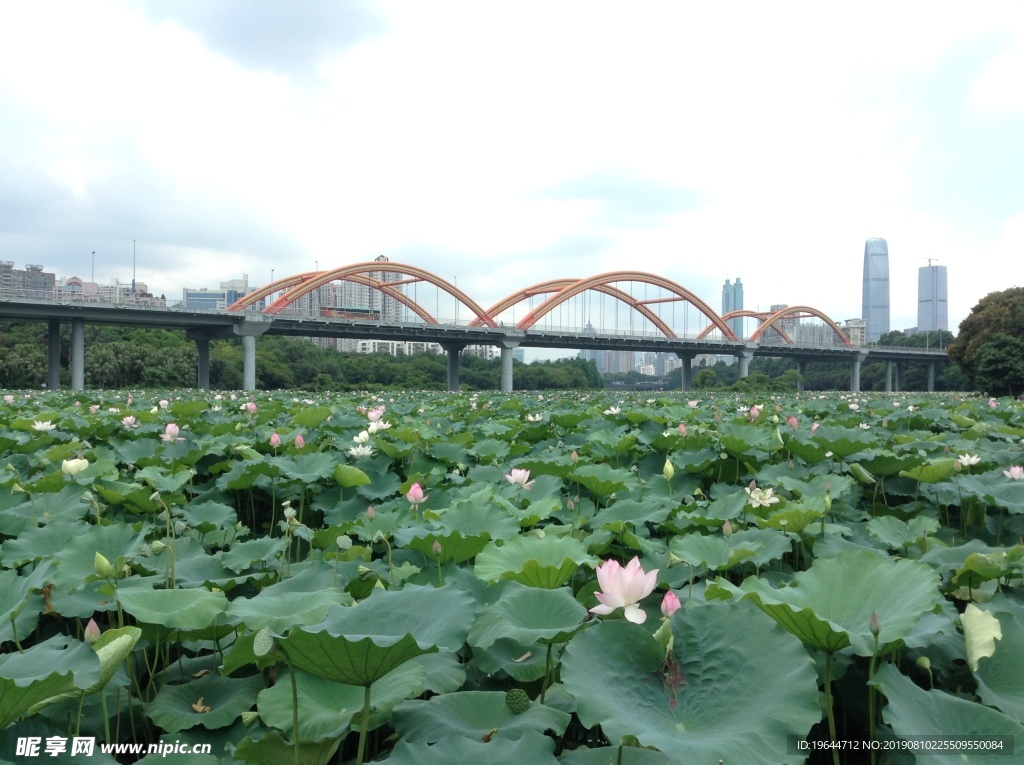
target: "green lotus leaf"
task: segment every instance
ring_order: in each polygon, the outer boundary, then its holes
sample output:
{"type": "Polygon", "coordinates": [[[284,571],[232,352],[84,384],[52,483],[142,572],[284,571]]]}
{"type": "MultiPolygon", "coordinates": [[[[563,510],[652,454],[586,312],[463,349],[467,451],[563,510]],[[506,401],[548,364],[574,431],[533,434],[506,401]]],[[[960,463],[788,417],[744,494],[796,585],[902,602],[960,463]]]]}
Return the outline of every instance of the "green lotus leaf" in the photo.
{"type": "Polygon", "coordinates": [[[409,660],[426,653],[433,653],[439,650],[435,645],[421,645],[410,633],[397,638],[390,636],[379,636],[358,638],[334,635],[324,631],[310,632],[302,628],[295,628],[280,643],[292,665],[315,675],[344,684],[364,687],[370,685],[409,660]]]}
{"type": "Polygon", "coordinates": [[[672,763],[737,762],[760,765],[803,762],[803,757],[788,752],[788,737],[804,738],[820,717],[817,677],[804,646],[769,619],[760,617],[755,609],[738,604],[680,608],[671,619],[673,642],[672,661],[667,666],[665,651],[645,628],[623,620],[605,621],[578,634],[563,653],[561,674],[566,690],[577,700],[579,717],[585,726],[599,725],[613,744],[634,736],[642,745],[657,747],[672,763]]]}
{"type": "Polygon", "coordinates": [[[252,598],[237,597],[226,607],[226,615],[231,619],[237,619],[254,631],[266,626],[278,634],[284,634],[290,627],[318,624],[333,606],[352,603],[352,597],[343,590],[329,587],[323,588],[315,580],[304,586],[302,577],[304,573],[265,588],[252,598]]]}
{"type": "Polygon", "coordinates": [[[369,477],[362,470],[349,465],[339,464],[335,466],[332,474],[334,481],[340,486],[344,488],[350,488],[371,483],[369,477]]]}
{"type": "MultiPolygon", "coordinates": [[[[344,684],[300,670],[295,671],[299,713],[299,730],[302,741],[316,741],[343,736],[352,726],[358,728],[361,721],[361,715],[353,721],[352,717],[362,712],[365,694],[364,687],[344,684]]],[[[411,660],[371,684],[372,709],[368,729],[373,730],[390,721],[392,709],[403,700],[423,693],[426,683],[426,672],[423,665],[411,660]]],[[[279,674],[276,684],[260,692],[257,701],[258,712],[265,723],[281,730],[292,740],[293,703],[291,683],[288,671],[279,674]]]]}
{"type": "Polygon", "coordinates": [[[587,617],[587,611],[566,588],[546,589],[525,586],[511,581],[504,589],[499,600],[482,609],[468,635],[468,641],[473,646],[487,648],[500,639],[511,639],[525,645],[536,643],[559,643],[568,641],[582,626],[587,617]]]}
{"type": "Polygon", "coordinates": [[[184,507],[182,511],[189,526],[203,534],[210,533],[217,530],[232,530],[239,519],[234,508],[222,503],[210,501],[199,503],[193,503],[184,507]]]}
{"type": "Polygon", "coordinates": [[[719,442],[722,448],[733,457],[737,458],[744,457],[749,458],[762,459],[769,453],[782,448],[782,444],[775,438],[771,430],[747,424],[731,423],[724,423],[719,431],[719,442]]]}
{"type": "Polygon", "coordinates": [[[366,686],[381,678],[396,667],[419,655],[440,650],[455,651],[461,649],[475,614],[475,603],[469,594],[451,585],[437,588],[408,585],[400,590],[375,589],[367,599],[351,607],[334,607],[323,622],[308,628],[294,628],[280,641],[292,664],[314,674],[352,685],[366,686]]]}
{"type": "Polygon", "coordinates": [[[27,575],[21,577],[16,570],[0,570],[0,644],[28,637],[35,630],[44,607],[44,598],[37,591],[45,585],[53,570],[52,564],[44,562],[27,575]]]}
{"type": "Polygon", "coordinates": [[[956,460],[952,458],[944,458],[909,469],[900,471],[900,476],[907,477],[925,483],[936,483],[950,479],[956,472],[956,460]]]}
{"type": "MultiPolygon", "coordinates": [[[[987,657],[978,659],[974,674],[978,682],[978,695],[983,703],[997,708],[1019,723],[1024,723],[1024,674],[1021,670],[1021,658],[1024,654],[1024,607],[1006,598],[999,597],[983,607],[984,612],[997,619],[1001,637],[993,645],[994,650],[987,657]]],[[[966,638],[968,630],[966,622],[964,627],[966,638]]]]}
{"type": "Polygon", "coordinates": [[[135,478],[146,483],[154,490],[162,494],[174,494],[180,491],[183,486],[193,479],[193,472],[187,468],[172,473],[169,469],[159,466],[150,466],[136,471],[135,478]]]}
{"type": "Polygon", "coordinates": [[[506,442],[495,439],[484,439],[479,441],[468,450],[470,454],[474,455],[480,463],[485,464],[496,461],[503,460],[511,451],[510,445],[506,442]]]}
{"type": "Polygon", "coordinates": [[[310,428],[319,426],[332,415],[332,410],[325,406],[313,406],[303,408],[294,414],[291,421],[292,427],[306,427],[310,428]]]}
{"type": "Polygon", "coordinates": [[[199,630],[210,626],[223,614],[227,605],[227,596],[222,592],[212,592],[204,588],[195,589],[156,590],[143,587],[119,588],[117,598],[123,609],[141,622],[181,630],[199,630]]]}
{"type": "Polygon", "coordinates": [[[570,476],[569,480],[579,483],[596,496],[605,497],[617,492],[625,491],[635,479],[627,470],[613,468],[608,465],[582,465],[577,467],[570,476]]]}
{"type": "Polygon", "coordinates": [[[276,464],[272,464],[268,461],[260,460],[258,461],[247,461],[237,464],[218,478],[216,484],[219,489],[227,491],[234,491],[246,489],[251,489],[262,476],[275,477],[280,476],[282,471],[276,464]]]}
{"type": "Polygon", "coordinates": [[[242,679],[230,678],[215,674],[209,674],[182,685],[164,685],[147,708],[147,716],[157,725],[171,733],[199,726],[209,729],[225,728],[255,705],[258,693],[265,687],[263,677],[259,675],[242,679]]]}
{"type": "Polygon", "coordinates": [[[718,460],[718,451],[709,446],[696,450],[681,450],[673,453],[671,457],[672,463],[687,473],[696,474],[701,474],[718,460]]]}
{"type": "MultiPolygon", "coordinates": [[[[294,745],[286,742],[278,731],[272,730],[256,741],[249,736],[240,741],[234,752],[234,757],[248,763],[259,765],[293,765],[296,761],[294,745]]],[[[299,761],[304,765],[326,765],[334,756],[341,742],[341,738],[333,739],[328,738],[318,742],[301,741],[299,745],[299,761]]]]}
{"type": "Polygon", "coordinates": [[[391,765],[451,765],[455,763],[487,763],[491,765],[560,765],[553,754],[555,743],[552,738],[530,730],[516,740],[502,738],[500,748],[491,741],[474,740],[458,735],[451,735],[431,745],[421,741],[409,742],[401,740],[396,744],[389,757],[383,761],[391,765]]]}
{"type": "Polygon", "coordinates": [[[89,579],[96,576],[95,564],[97,552],[102,555],[110,562],[115,572],[120,572],[125,564],[140,553],[148,530],[144,528],[138,532],[127,524],[112,524],[105,526],[91,525],[86,532],[70,539],[64,550],[55,557],[58,567],[54,577],[54,583],[59,589],[68,591],[78,589],[89,579]]]}
{"type": "Polygon", "coordinates": [[[98,683],[101,677],[101,663],[96,653],[85,643],[58,634],[21,652],[0,654],[0,731],[32,708],[39,708],[75,691],[82,692],[98,683]]]}
{"type": "Polygon", "coordinates": [[[223,552],[221,559],[222,564],[227,568],[238,573],[257,565],[269,563],[283,551],[285,543],[283,538],[266,536],[255,539],[233,544],[229,550],[223,552]]]}
{"type": "Polygon", "coordinates": [[[720,578],[707,589],[708,598],[730,597],[749,598],[788,630],[814,649],[833,653],[851,644],[858,655],[869,656],[874,654],[874,639],[869,627],[872,612],[880,622],[879,645],[882,653],[890,650],[906,638],[923,615],[936,610],[942,602],[938,576],[930,567],[913,560],[894,561],[863,550],[850,550],[829,558],[817,558],[810,569],[797,573],[793,578],[793,586],[774,588],[762,579],[750,576],[738,587],[720,578]]]}
{"type": "Polygon", "coordinates": [[[702,567],[712,570],[725,570],[737,563],[754,557],[762,545],[734,546],[729,538],[716,534],[707,534],[691,533],[674,537],[670,543],[670,552],[692,567],[702,567]]]}
{"type": "Polygon", "coordinates": [[[294,456],[288,456],[268,457],[266,462],[277,467],[283,477],[303,483],[311,484],[332,476],[338,460],[333,454],[318,452],[310,454],[298,454],[294,456]]]}
{"type": "Polygon", "coordinates": [[[452,504],[438,519],[439,525],[448,532],[457,532],[467,538],[486,535],[493,539],[510,539],[519,535],[521,528],[519,522],[508,513],[495,511],[494,505],[496,501],[493,485],[484,485],[478,489],[469,492],[453,500],[452,504]]]}
{"type": "Polygon", "coordinates": [[[578,567],[585,564],[596,565],[598,560],[589,554],[583,544],[571,537],[548,535],[542,538],[521,536],[505,541],[500,547],[493,541],[477,555],[474,572],[479,579],[492,582],[509,579],[531,586],[553,589],[563,585],[578,567]]]}
{"type": "Polygon", "coordinates": [[[465,537],[457,530],[445,534],[433,533],[422,536],[418,535],[406,541],[407,533],[411,530],[407,529],[402,532],[396,532],[395,539],[399,544],[422,553],[432,560],[438,560],[443,565],[451,561],[462,563],[476,556],[490,542],[490,536],[486,534],[465,537]],[[435,542],[441,546],[441,553],[438,557],[432,548],[435,542]]]}
{"type": "Polygon", "coordinates": [[[850,428],[834,425],[822,425],[815,432],[811,439],[824,449],[832,452],[837,458],[846,458],[876,445],[877,439],[875,435],[858,427],[850,428]]]}
{"type": "Polygon", "coordinates": [[[3,507],[0,513],[0,534],[12,537],[17,536],[27,529],[39,525],[47,525],[57,520],[72,521],[84,518],[89,512],[89,505],[80,501],[87,488],[77,484],[67,484],[55,493],[35,494],[31,502],[23,495],[7,495],[9,504],[3,507]]]}
{"type": "Polygon", "coordinates": [[[1004,746],[1002,750],[974,750],[967,757],[963,751],[930,751],[926,761],[938,765],[960,765],[966,761],[974,765],[1002,765],[1014,758],[1009,752],[1019,753],[1024,750],[1024,727],[1001,712],[971,701],[956,697],[939,690],[925,691],[899,672],[893,664],[884,663],[868,683],[884,694],[888,702],[882,712],[883,720],[890,726],[897,737],[918,741],[923,737],[953,738],[968,741],[991,740],[995,737],[1003,737],[1004,746]]]}
{"type": "Polygon", "coordinates": [[[1011,513],[1017,514],[1024,513],[1024,481],[1014,481],[1006,478],[999,472],[993,474],[981,476],[958,476],[956,482],[965,497],[974,497],[1007,510],[1011,513]]]}
{"type": "Polygon", "coordinates": [[[525,712],[517,714],[507,707],[505,692],[464,691],[459,693],[436,696],[426,701],[416,700],[406,701],[394,709],[394,723],[396,731],[403,740],[411,742],[419,741],[435,743],[451,735],[459,735],[475,741],[483,740],[489,733],[498,738],[516,740],[531,731],[542,735],[546,729],[562,735],[570,722],[570,715],[539,703],[531,703],[525,712]]]}
{"type": "Polygon", "coordinates": [[[1020,568],[1021,559],[1024,554],[1024,547],[1019,545],[1009,550],[1001,550],[990,553],[971,553],[965,560],[963,565],[956,571],[952,581],[953,587],[963,587],[976,588],[985,582],[994,580],[1011,575],[1020,568]]]}
{"type": "Polygon", "coordinates": [[[884,543],[888,549],[897,550],[918,543],[924,538],[935,533],[939,528],[939,524],[935,519],[925,516],[916,516],[907,522],[893,516],[879,516],[871,519],[867,525],[868,532],[884,543]]]}
{"type": "Polygon", "coordinates": [[[91,647],[100,661],[100,676],[94,684],[83,690],[70,690],[42,702],[29,711],[33,713],[44,706],[62,699],[77,699],[83,694],[91,694],[102,690],[110,681],[129,655],[142,635],[142,631],[135,627],[123,627],[104,631],[91,647]]]}

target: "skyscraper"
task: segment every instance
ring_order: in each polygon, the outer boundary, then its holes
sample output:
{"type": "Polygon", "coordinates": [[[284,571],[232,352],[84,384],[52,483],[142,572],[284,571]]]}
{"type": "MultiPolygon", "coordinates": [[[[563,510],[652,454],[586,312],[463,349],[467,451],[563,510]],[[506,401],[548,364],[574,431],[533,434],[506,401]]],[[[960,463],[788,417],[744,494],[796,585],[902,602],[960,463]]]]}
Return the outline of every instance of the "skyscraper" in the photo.
{"type": "MultiPolygon", "coordinates": [[[[722,314],[724,315],[732,311],[740,310],[744,308],[743,293],[743,286],[738,276],[733,284],[727,279],[724,284],[722,294],[722,314]]],[[[742,316],[728,320],[728,324],[738,338],[743,338],[743,321],[742,316]]]]}
{"type": "Polygon", "coordinates": [[[948,330],[947,283],[947,271],[945,266],[928,265],[919,269],[918,290],[918,314],[917,325],[918,331],[925,332],[940,330],[948,330]]]}
{"type": "Polygon", "coordinates": [[[890,332],[890,303],[888,257],[887,243],[885,239],[873,238],[866,241],[864,254],[862,316],[866,323],[866,342],[875,342],[884,334],[890,332]]]}

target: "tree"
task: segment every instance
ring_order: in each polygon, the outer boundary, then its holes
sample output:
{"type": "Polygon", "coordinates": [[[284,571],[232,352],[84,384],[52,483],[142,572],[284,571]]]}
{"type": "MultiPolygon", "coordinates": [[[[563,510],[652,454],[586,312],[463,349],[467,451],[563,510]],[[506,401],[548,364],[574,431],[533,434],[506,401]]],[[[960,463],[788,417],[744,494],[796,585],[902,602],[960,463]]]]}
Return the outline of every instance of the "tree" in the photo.
{"type": "Polygon", "coordinates": [[[992,293],[981,299],[961,325],[959,334],[948,349],[949,356],[964,373],[975,389],[985,388],[992,395],[1009,394],[1013,389],[1020,391],[1020,383],[1016,376],[1024,351],[1018,344],[1007,341],[1024,336],[1024,288],[1015,287],[1004,291],[992,293]],[[1012,356],[1004,363],[997,358],[998,353],[1008,353],[1012,356]]]}

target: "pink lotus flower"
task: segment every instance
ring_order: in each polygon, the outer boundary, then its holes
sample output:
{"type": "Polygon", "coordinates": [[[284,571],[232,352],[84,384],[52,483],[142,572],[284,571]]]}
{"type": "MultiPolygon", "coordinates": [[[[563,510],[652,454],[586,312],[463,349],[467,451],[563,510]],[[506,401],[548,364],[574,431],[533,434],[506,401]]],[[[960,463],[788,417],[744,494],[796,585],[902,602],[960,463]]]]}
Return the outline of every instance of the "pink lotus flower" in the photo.
{"type": "Polygon", "coordinates": [[[183,441],[183,438],[177,437],[180,431],[179,427],[174,423],[168,423],[165,428],[165,432],[159,437],[165,442],[183,441]]]}
{"type": "Polygon", "coordinates": [[[687,426],[685,422],[680,422],[677,429],[678,434],[682,437],[686,437],[687,433],[687,426]]]}
{"type": "Polygon", "coordinates": [[[749,411],[749,415],[751,420],[756,419],[760,415],[760,411],[756,405],[751,407],[749,411]]]}
{"type": "Polygon", "coordinates": [[[798,427],[798,421],[795,416],[791,415],[788,419],[788,424],[790,428],[795,429],[798,427]]]}
{"type": "Polygon", "coordinates": [[[255,402],[251,401],[245,405],[248,412],[253,414],[257,412],[257,406],[255,402]]]}
{"type": "Polygon", "coordinates": [[[820,422],[814,422],[811,427],[811,431],[809,431],[813,434],[820,426],[820,422]]]}
{"type": "Polygon", "coordinates": [[[646,614],[638,605],[639,601],[650,594],[655,589],[658,570],[644,572],[638,558],[634,557],[624,568],[615,559],[609,559],[597,567],[596,572],[601,591],[594,594],[602,605],[591,608],[590,612],[601,615],[607,615],[619,608],[623,608],[625,618],[633,623],[642,624],[646,619],[646,614]]]}
{"type": "Polygon", "coordinates": [[[410,488],[404,497],[410,502],[414,509],[424,502],[428,499],[428,495],[425,495],[423,489],[418,483],[414,483],[410,488]]]}
{"type": "Polygon", "coordinates": [[[271,436],[269,440],[270,445],[274,448],[278,448],[281,444],[281,439],[279,435],[275,431],[271,436]]]}
{"type": "Polygon", "coordinates": [[[366,412],[369,421],[374,422],[379,421],[385,412],[386,409],[384,405],[381,405],[377,407],[366,412]]]}
{"type": "Polygon", "coordinates": [[[295,448],[302,449],[305,445],[304,437],[300,434],[296,434],[294,441],[295,448]]]}
{"type": "Polygon", "coordinates": [[[1013,465],[1008,470],[1004,470],[1003,474],[1007,477],[1013,480],[1020,480],[1024,479],[1024,467],[1013,465]]]}
{"type": "Polygon", "coordinates": [[[990,397],[988,403],[989,407],[993,409],[997,407],[997,401],[994,397],[990,397]]]}
{"type": "Polygon", "coordinates": [[[122,418],[121,423],[126,427],[136,427],[137,423],[136,418],[130,415],[122,418]]]}
{"type": "Polygon", "coordinates": [[[669,590],[663,598],[661,606],[661,612],[665,618],[670,618],[674,612],[680,608],[681,604],[678,597],[675,593],[669,590]]]}
{"type": "Polygon", "coordinates": [[[505,475],[506,480],[511,484],[518,485],[527,490],[531,489],[535,482],[529,480],[530,472],[528,469],[512,469],[510,473],[505,475]]]}

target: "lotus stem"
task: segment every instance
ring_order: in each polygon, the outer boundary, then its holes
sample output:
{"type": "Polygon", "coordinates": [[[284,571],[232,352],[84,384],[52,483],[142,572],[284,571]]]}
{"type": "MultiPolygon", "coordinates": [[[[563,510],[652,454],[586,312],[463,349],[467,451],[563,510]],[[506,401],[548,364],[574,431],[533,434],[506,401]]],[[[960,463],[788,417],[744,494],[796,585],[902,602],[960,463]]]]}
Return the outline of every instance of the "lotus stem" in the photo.
{"type": "Polygon", "coordinates": [[[833,658],[833,653],[829,652],[827,655],[824,673],[824,683],[826,711],[830,736],[833,765],[840,765],[839,755],[839,751],[836,745],[837,739],[831,685],[831,674],[833,658]]]}
{"type": "Polygon", "coordinates": [[[294,757],[295,765],[300,765],[300,742],[298,716],[298,703],[297,682],[296,673],[294,665],[289,662],[289,673],[291,682],[293,707],[292,712],[293,734],[294,757]]]}
{"type": "Polygon", "coordinates": [[[545,674],[540,697],[540,703],[544,703],[546,692],[550,684],[551,676],[551,666],[552,644],[548,642],[547,647],[545,669],[545,674]]]}
{"type": "Polygon", "coordinates": [[[357,752],[357,765],[362,765],[364,760],[365,744],[368,728],[370,712],[371,690],[371,685],[367,684],[364,690],[364,703],[362,713],[362,720],[357,752]]]}

